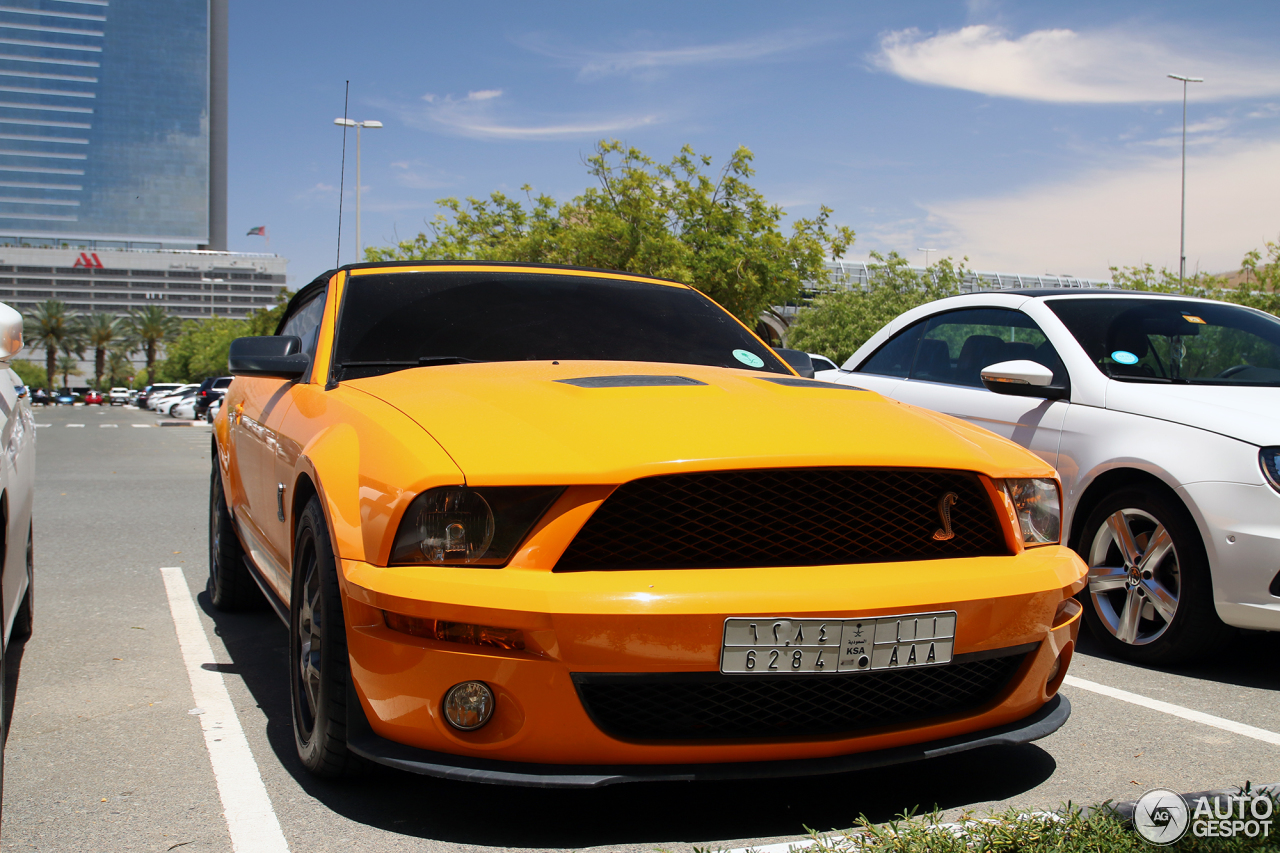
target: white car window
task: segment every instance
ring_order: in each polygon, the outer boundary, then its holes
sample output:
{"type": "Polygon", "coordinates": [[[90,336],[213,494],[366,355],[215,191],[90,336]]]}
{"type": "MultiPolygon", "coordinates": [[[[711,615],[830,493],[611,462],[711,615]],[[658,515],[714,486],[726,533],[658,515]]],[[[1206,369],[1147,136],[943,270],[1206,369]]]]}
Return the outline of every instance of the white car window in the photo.
{"type": "Polygon", "coordinates": [[[924,325],[910,375],[912,379],[983,388],[980,374],[983,369],[995,363],[1016,360],[1029,360],[1043,365],[1054,372],[1054,385],[1065,383],[1066,374],[1057,352],[1034,321],[1020,311],[1001,308],[975,308],[949,312],[935,316],[924,325]]]}

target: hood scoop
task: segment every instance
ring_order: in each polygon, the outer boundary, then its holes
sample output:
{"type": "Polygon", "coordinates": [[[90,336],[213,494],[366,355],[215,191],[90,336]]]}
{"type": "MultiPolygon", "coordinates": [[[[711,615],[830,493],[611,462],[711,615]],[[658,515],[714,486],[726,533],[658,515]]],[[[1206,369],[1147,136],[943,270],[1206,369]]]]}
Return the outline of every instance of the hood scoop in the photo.
{"type": "Polygon", "coordinates": [[[813,388],[821,388],[862,391],[866,390],[859,387],[809,379],[790,377],[759,377],[765,381],[788,387],[813,388]]]}
{"type": "Polygon", "coordinates": [[[557,380],[553,381],[584,388],[656,387],[675,386],[703,386],[707,383],[691,378],[674,375],[615,375],[613,376],[594,376],[557,380]]]}

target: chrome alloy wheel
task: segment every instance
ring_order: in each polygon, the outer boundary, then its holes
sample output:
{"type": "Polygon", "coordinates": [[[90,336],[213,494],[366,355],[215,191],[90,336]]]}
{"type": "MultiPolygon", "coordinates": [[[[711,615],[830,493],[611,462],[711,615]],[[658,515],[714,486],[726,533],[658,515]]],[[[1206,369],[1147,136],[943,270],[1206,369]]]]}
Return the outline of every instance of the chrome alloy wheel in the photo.
{"type": "Polygon", "coordinates": [[[321,672],[323,645],[323,603],[321,599],[320,571],[313,544],[308,541],[308,547],[301,556],[300,567],[305,572],[298,615],[298,654],[296,675],[300,689],[298,693],[297,710],[301,727],[309,736],[313,731],[321,700],[321,672]]]}
{"type": "Polygon", "coordinates": [[[1169,532],[1161,522],[1147,512],[1134,508],[1124,508],[1113,512],[1096,532],[1088,552],[1088,592],[1100,621],[1108,631],[1123,643],[1141,646],[1155,641],[1169,628],[1177,612],[1181,587],[1181,576],[1177,551],[1169,532]]]}

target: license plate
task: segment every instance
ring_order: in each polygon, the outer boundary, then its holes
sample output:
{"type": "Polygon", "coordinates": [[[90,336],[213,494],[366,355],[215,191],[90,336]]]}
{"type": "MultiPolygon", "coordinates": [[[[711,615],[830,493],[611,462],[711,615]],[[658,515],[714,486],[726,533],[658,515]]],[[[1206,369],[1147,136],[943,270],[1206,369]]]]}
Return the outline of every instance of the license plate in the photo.
{"type": "Polygon", "coordinates": [[[939,665],[951,662],[955,635],[956,611],[945,611],[856,619],[726,618],[720,672],[725,673],[776,674],[785,673],[850,673],[939,665]]]}

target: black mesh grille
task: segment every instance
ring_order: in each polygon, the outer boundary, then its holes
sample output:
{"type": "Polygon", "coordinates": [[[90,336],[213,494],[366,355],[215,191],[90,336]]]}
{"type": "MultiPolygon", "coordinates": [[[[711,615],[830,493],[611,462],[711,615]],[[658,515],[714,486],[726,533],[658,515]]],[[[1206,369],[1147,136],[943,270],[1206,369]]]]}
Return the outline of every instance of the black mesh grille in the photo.
{"type": "Polygon", "coordinates": [[[624,740],[747,738],[768,738],[844,734],[972,710],[994,699],[1017,671],[1026,653],[933,667],[829,676],[726,676],[717,674],[613,675],[576,675],[579,696],[592,719],[606,733],[624,740]]]}
{"type": "Polygon", "coordinates": [[[836,564],[1006,554],[1007,546],[985,489],[975,475],[966,472],[910,469],[808,468],[693,473],[644,478],[621,485],[591,517],[556,564],[556,571],[615,569],[734,567],[836,564]],[[957,497],[949,509],[954,538],[940,540],[933,537],[943,527],[938,503],[949,492],[957,497]]]}

